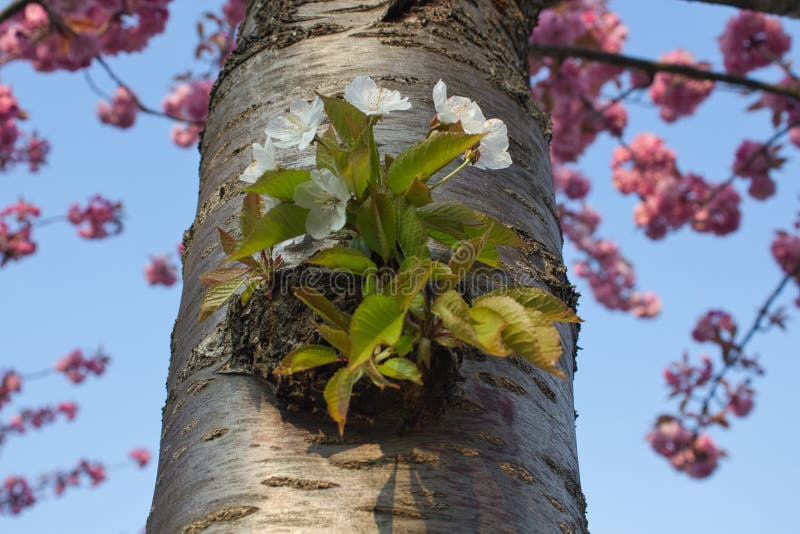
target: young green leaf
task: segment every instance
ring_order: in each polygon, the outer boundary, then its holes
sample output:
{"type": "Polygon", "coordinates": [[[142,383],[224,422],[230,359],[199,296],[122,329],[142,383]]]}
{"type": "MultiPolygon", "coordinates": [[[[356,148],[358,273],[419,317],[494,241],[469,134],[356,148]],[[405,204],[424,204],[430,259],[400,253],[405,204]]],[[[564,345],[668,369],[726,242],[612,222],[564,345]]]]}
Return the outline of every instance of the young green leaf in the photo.
{"type": "Polygon", "coordinates": [[[236,251],[228,256],[228,261],[244,258],[286,240],[302,235],[305,231],[305,222],[308,211],[294,204],[279,204],[266,213],[258,222],[253,231],[244,241],[236,251]]]}
{"type": "Polygon", "coordinates": [[[325,365],[337,362],[338,358],[336,351],[329,347],[322,345],[303,345],[291,351],[283,358],[278,366],[273,370],[273,374],[278,375],[287,375],[325,365]]]}
{"type": "Polygon", "coordinates": [[[323,102],[326,114],[345,146],[349,148],[353,148],[368,125],[368,117],[358,109],[347,101],[338,98],[319,95],[323,102]]]}
{"type": "Polygon", "coordinates": [[[370,295],[363,300],[354,313],[350,325],[350,335],[352,342],[352,358],[349,365],[349,369],[356,369],[368,359],[372,357],[374,349],[381,344],[394,345],[398,340],[402,332],[403,322],[405,311],[398,298],[382,295],[370,295]]]}
{"type": "Polygon", "coordinates": [[[352,370],[348,368],[342,368],[336,372],[326,385],[323,395],[326,401],[329,414],[333,420],[337,422],[340,435],[343,435],[343,433],[353,386],[363,376],[363,371],[359,369],[352,370]]]}
{"type": "Polygon", "coordinates": [[[237,278],[242,278],[253,270],[249,267],[226,267],[212,270],[200,275],[199,278],[202,283],[207,286],[217,285],[237,278]]]}
{"type": "Polygon", "coordinates": [[[252,297],[259,286],[261,282],[261,278],[254,278],[249,280],[246,284],[244,289],[240,295],[240,302],[242,306],[246,306],[249,302],[252,297]]]}
{"type": "Polygon", "coordinates": [[[532,314],[518,302],[510,296],[484,296],[477,299],[474,304],[474,309],[488,309],[502,316],[507,325],[502,334],[503,343],[515,352],[541,369],[565,379],[563,372],[556,368],[556,364],[561,355],[560,338],[557,331],[551,322],[542,319],[536,323],[532,314]],[[554,343],[555,338],[559,340],[557,347],[554,343]]]}
{"type": "Polygon", "coordinates": [[[247,193],[244,197],[242,205],[242,210],[240,214],[240,228],[243,236],[248,236],[253,230],[258,220],[262,217],[263,207],[260,196],[254,193],[247,193]]]}
{"type": "Polygon", "coordinates": [[[359,250],[349,247],[337,246],[323,250],[305,262],[307,263],[324,267],[329,269],[343,271],[361,276],[363,276],[369,271],[377,271],[377,266],[371,259],[367,257],[359,250]]]}
{"type": "Polygon", "coordinates": [[[422,375],[414,362],[405,358],[398,357],[390,359],[378,366],[378,370],[382,375],[399,380],[408,380],[422,386],[422,375]]]}
{"type": "Polygon", "coordinates": [[[255,183],[244,190],[247,192],[261,194],[282,200],[291,201],[293,197],[296,186],[310,180],[310,171],[305,169],[281,169],[265,172],[255,183]]]}
{"type": "Polygon", "coordinates": [[[468,240],[461,243],[457,249],[453,252],[449,261],[448,265],[456,277],[456,283],[464,278],[473,265],[478,260],[486,245],[490,231],[487,231],[480,237],[468,240]]]}
{"type": "Polygon", "coordinates": [[[487,294],[486,296],[503,295],[511,297],[526,308],[540,312],[545,318],[552,321],[577,323],[583,320],[565,303],[553,295],[539,288],[533,287],[520,286],[518,287],[507,287],[496,290],[487,294]]]}
{"type": "Polygon", "coordinates": [[[201,302],[199,318],[201,322],[218,309],[227,301],[229,297],[235,293],[244,282],[242,278],[237,278],[212,286],[206,292],[201,302]]]}
{"type": "Polygon", "coordinates": [[[386,179],[388,187],[396,194],[404,194],[416,178],[424,183],[436,172],[470,148],[479,143],[484,134],[471,135],[458,133],[433,132],[430,136],[408,148],[399,154],[388,169],[386,179]]]}
{"type": "Polygon", "coordinates": [[[373,359],[369,359],[361,366],[367,376],[370,378],[374,385],[378,387],[382,390],[388,387],[395,389],[399,389],[398,385],[386,379],[381,373],[375,365],[373,359]]]}
{"type": "Polygon", "coordinates": [[[430,251],[428,245],[428,234],[419,217],[415,208],[401,200],[397,204],[398,209],[397,226],[397,240],[403,255],[407,258],[413,256],[421,258],[430,258],[430,251]]]}
{"type": "Polygon", "coordinates": [[[326,341],[344,355],[349,357],[351,353],[351,342],[349,334],[346,331],[323,324],[315,324],[315,328],[324,340],[326,341]]]}
{"type": "Polygon", "coordinates": [[[360,144],[350,152],[345,153],[345,155],[340,166],[340,173],[351,192],[353,192],[357,198],[361,197],[371,181],[372,172],[371,163],[371,152],[369,147],[360,144]]]}
{"type": "Polygon", "coordinates": [[[372,250],[378,254],[386,261],[392,256],[395,250],[396,236],[396,215],[394,203],[387,194],[375,192],[360,207],[357,214],[357,224],[361,235],[372,250]]]}
{"type": "Polygon", "coordinates": [[[302,286],[295,289],[295,296],[322,317],[326,321],[332,325],[346,331],[349,327],[351,319],[348,314],[337,309],[331,301],[326,298],[323,294],[313,288],[302,286]]]}
{"type": "Polygon", "coordinates": [[[476,211],[460,202],[456,201],[437,201],[416,210],[426,228],[430,231],[440,232],[451,236],[456,240],[466,239],[474,236],[467,233],[468,228],[478,232],[483,228],[484,223],[476,211]]]}

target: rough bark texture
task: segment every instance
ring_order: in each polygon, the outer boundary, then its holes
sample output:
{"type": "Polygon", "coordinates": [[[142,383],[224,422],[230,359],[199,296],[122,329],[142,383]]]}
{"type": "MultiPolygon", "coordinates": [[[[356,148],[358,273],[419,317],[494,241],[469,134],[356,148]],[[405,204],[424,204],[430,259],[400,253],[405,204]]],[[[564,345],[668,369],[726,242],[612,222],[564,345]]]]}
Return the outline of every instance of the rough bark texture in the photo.
{"type": "Polygon", "coordinates": [[[785,16],[796,18],[800,18],[800,3],[796,0],[687,0],[693,2],[698,2],[725,5],[748,10],[785,16]]]}
{"type": "MultiPolygon", "coordinates": [[[[332,421],[277,397],[257,371],[257,360],[281,355],[303,340],[311,317],[287,295],[257,295],[246,309],[233,305],[198,325],[197,316],[203,290],[197,275],[218,265],[221,257],[215,226],[233,230],[240,203],[238,176],[250,160],[250,143],[259,139],[269,118],[283,112],[291,98],[338,93],[356,74],[370,74],[380,83],[411,97],[413,110],[394,114],[375,131],[384,152],[396,153],[423,135],[433,112],[430,89],[439,78],[445,79],[451,94],[467,94],[481,104],[487,117],[501,117],[508,123],[514,166],[501,172],[468,171],[436,191],[440,197],[460,199],[514,227],[529,244],[525,251],[504,257],[516,282],[544,287],[573,304],[576,299],[561,262],[561,236],[555,212],[547,145],[548,120],[534,109],[527,85],[527,39],[539,7],[553,2],[428,0],[424,2],[290,1],[258,0],[251,3],[237,52],[228,63],[214,91],[208,125],[201,144],[200,195],[196,219],[185,235],[184,291],[174,333],[158,475],[148,533],[304,531],[309,532],[360,532],[381,531],[575,533],[587,531],[577,464],[572,384],[544,374],[518,359],[489,358],[465,351],[460,373],[464,381],[440,395],[448,405],[443,415],[413,430],[366,416],[349,421],[345,439],[339,439],[332,421]]],[[[573,376],[576,327],[560,328],[565,349],[561,364],[568,376],[573,376]]],[[[309,150],[286,164],[310,165],[309,150]]],[[[288,257],[296,262],[308,251],[298,250],[288,257]]]]}

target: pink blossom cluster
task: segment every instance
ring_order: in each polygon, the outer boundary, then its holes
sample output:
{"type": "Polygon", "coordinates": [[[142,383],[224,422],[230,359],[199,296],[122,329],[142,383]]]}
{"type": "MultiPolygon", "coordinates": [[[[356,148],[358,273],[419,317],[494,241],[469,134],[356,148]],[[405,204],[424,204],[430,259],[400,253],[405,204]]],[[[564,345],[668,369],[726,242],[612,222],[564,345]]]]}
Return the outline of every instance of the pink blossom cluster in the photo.
{"type": "Polygon", "coordinates": [[[692,332],[692,338],[698,342],[731,343],[737,331],[737,326],[731,315],[724,311],[720,310],[708,310],[698,321],[692,332]]]}
{"type": "Polygon", "coordinates": [[[642,201],[634,208],[634,221],[636,225],[645,229],[645,234],[652,239],[662,239],[668,231],[677,229],[688,223],[697,231],[724,235],[737,230],[740,221],[739,196],[728,184],[714,185],[708,183],[700,176],[690,173],[684,176],[678,171],[674,152],[666,146],[660,137],[648,133],[642,133],[633,139],[628,146],[621,146],[614,150],[612,157],[612,180],[616,189],[624,194],[637,194],[642,201]]]}
{"type": "Polygon", "coordinates": [[[124,129],[134,125],[139,107],[139,102],[137,97],[129,88],[120,85],[115,92],[110,103],[104,100],[99,102],[97,108],[97,114],[101,122],[124,129]]]}
{"type": "Polygon", "coordinates": [[[214,24],[215,28],[207,34],[204,22],[199,22],[197,30],[200,41],[195,49],[195,57],[199,59],[207,55],[211,57],[214,64],[221,67],[230,54],[235,48],[236,44],[234,39],[236,27],[243,21],[246,14],[247,0],[228,0],[222,8],[222,16],[209,12],[204,13],[204,18],[214,24]]]}
{"type": "MultiPolygon", "coordinates": [[[[681,117],[693,114],[697,108],[710,94],[714,87],[714,82],[707,80],[697,80],[674,74],[662,72],[656,74],[649,91],[652,101],[659,106],[661,118],[668,122],[672,122],[681,117]]],[[[682,65],[687,65],[708,70],[708,63],[696,63],[692,54],[681,49],[663,54],[660,58],[660,62],[682,65]]]]}
{"type": "Polygon", "coordinates": [[[0,445],[4,442],[6,436],[11,433],[23,434],[31,428],[38,429],[47,424],[55,423],[59,416],[63,416],[67,421],[71,421],[75,418],[78,408],[74,402],[62,402],[55,406],[47,406],[34,409],[25,409],[10,418],[6,424],[0,424],[0,445]]]}
{"type": "Polygon", "coordinates": [[[46,10],[39,3],[29,3],[22,11],[0,25],[0,64],[16,60],[29,60],[34,68],[41,71],[64,69],[72,71],[87,67],[95,56],[101,54],[115,55],[122,52],[135,52],[143,49],[151,37],[163,32],[169,15],[167,6],[171,0],[90,0],[78,2],[71,0],[52,0],[47,3],[55,20],[51,20],[46,10]]]}
{"type": "Polygon", "coordinates": [[[168,255],[153,256],[145,267],[145,278],[150,285],[158,285],[171,286],[177,282],[178,278],[177,267],[172,261],[168,255]]]}
{"type": "Polygon", "coordinates": [[[682,362],[673,362],[670,367],[664,369],[664,377],[667,384],[670,388],[670,395],[673,396],[681,394],[690,396],[695,388],[706,385],[712,376],[713,370],[713,365],[710,357],[704,354],[700,356],[703,365],[690,365],[687,355],[684,355],[682,362]]]}
{"type": "Polygon", "coordinates": [[[49,150],[49,144],[35,134],[24,136],[22,131],[18,128],[17,121],[26,119],[27,115],[20,107],[17,99],[9,86],[0,84],[0,170],[5,168],[12,164],[24,162],[28,164],[30,170],[35,173],[44,162],[49,150]]]}
{"type": "MultiPolygon", "coordinates": [[[[572,59],[556,62],[548,59],[541,62],[531,61],[531,74],[536,76],[543,67],[547,68],[546,76],[539,80],[532,88],[534,96],[550,114],[553,124],[553,135],[554,141],[551,145],[551,156],[556,163],[574,162],[594,140],[600,132],[606,131],[615,136],[621,136],[627,122],[627,113],[620,102],[609,102],[601,97],[601,88],[609,82],[615,81],[622,72],[620,68],[609,65],[572,59]]],[[[627,35],[627,29],[616,14],[610,12],[602,1],[579,0],[564,3],[541,13],[539,23],[532,34],[531,41],[540,43],[570,45],[579,42],[584,46],[614,53],[620,51],[627,35]]]]}
{"type": "Polygon", "coordinates": [[[100,463],[81,460],[76,467],[68,471],[61,471],[53,473],[47,476],[45,480],[53,485],[53,490],[58,497],[69,487],[76,487],[80,485],[82,479],[86,479],[92,488],[106,480],[106,470],[104,465],[100,463]]]}
{"type": "MultiPolygon", "coordinates": [[[[790,127],[789,132],[789,139],[795,146],[800,147],[800,101],[790,98],[772,93],[764,92],[762,98],[748,109],[758,109],[764,107],[769,108],[773,113],[772,121],[774,126],[785,124],[790,127]]],[[[796,92],[800,95],[800,80],[788,75],[777,86],[796,92]]]]}
{"type": "Polygon", "coordinates": [[[675,469],[695,478],[706,478],[716,470],[719,458],[725,455],[724,451],[718,448],[710,436],[706,434],[696,435],[685,428],[679,420],[667,415],[659,417],[653,429],[646,437],[654,451],[667,458],[675,469]]]}
{"type": "Polygon", "coordinates": [[[22,381],[20,375],[13,371],[8,370],[0,374],[0,410],[6,404],[11,403],[11,396],[13,393],[17,393],[21,391],[22,381]]]}
{"type": "Polygon", "coordinates": [[[36,250],[36,244],[31,238],[33,219],[39,217],[41,213],[38,207],[23,200],[19,201],[0,210],[0,267],[4,266],[8,261],[18,260],[25,256],[33,254],[36,250]]]}
{"type": "MultiPolygon", "coordinates": [[[[790,234],[784,231],[778,231],[774,239],[771,244],[771,252],[775,260],[786,275],[791,275],[800,288],[800,236],[790,234]]],[[[794,302],[800,308],[800,295],[794,302]]]]}
{"type": "Polygon", "coordinates": [[[756,199],[763,200],[773,195],[776,189],[775,183],[769,176],[770,170],[780,168],[785,160],[777,156],[780,146],[776,145],[771,146],[748,140],[744,140],[737,149],[733,166],[733,173],[741,177],[751,179],[748,193],[756,199]]]}
{"type": "Polygon", "coordinates": [[[80,237],[87,239],[101,239],[113,235],[119,234],[123,228],[121,220],[123,213],[123,207],[121,202],[113,202],[99,195],[95,195],[91,198],[86,206],[82,207],[76,203],[70,206],[67,216],[68,221],[77,227],[77,232],[80,237]]]}
{"type": "Polygon", "coordinates": [[[101,376],[105,371],[110,359],[107,355],[98,350],[96,354],[89,358],[85,357],[83,351],[76,349],[57,361],[54,367],[56,371],[64,374],[70,382],[77,384],[81,383],[90,375],[101,376]]]}
{"type": "Polygon", "coordinates": [[[182,147],[190,147],[196,143],[207,119],[211,91],[213,84],[213,80],[205,79],[199,79],[177,85],[173,90],[162,102],[163,112],[178,121],[186,122],[182,125],[174,125],[171,135],[173,142],[182,147]]]}
{"type": "Polygon", "coordinates": [[[151,459],[151,455],[150,451],[144,448],[136,448],[130,451],[129,456],[140,469],[147,466],[151,459]]]}
{"type": "Polygon", "coordinates": [[[732,73],[741,75],[758,68],[766,66],[780,59],[785,52],[789,50],[791,43],[791,38],[785,33],[779,20],[761,13],[742,10],[727,22],[724,32],[718,39],[726,70],[732,73]]]}
{"type": "Polygon", "coordinates": [[[9,476],[4,481],[0,489],[0,513],[6,513],[17,514],[26,508],[32,506],[36,501],[33,489],[25,478],[13,476],[9,476]]]}
{"type": "MultiPolygon", "coordinates": [[[[559,214],[563,231],[577,249],[585,254],[585,258],[574,265],[575,272],[579,277],[586,278],[595,297],[599,302],[610,309],[628,311],[640,318],[655,317],[660,311],[660,301],[657,296],[651,293],[638,293],[634,291],[636,276],[632,265],[622,256],[616,243],[609,240],[595,237],[595,232],[601,220],[601,216],[583,202],[579,209],[572,209],[560,202],[559,214]]],[[[557,167],[553,173],[555,190],[571,200],[583,200],[589,191],[590,183],[579,171],[563,167],[557,167]]]]}

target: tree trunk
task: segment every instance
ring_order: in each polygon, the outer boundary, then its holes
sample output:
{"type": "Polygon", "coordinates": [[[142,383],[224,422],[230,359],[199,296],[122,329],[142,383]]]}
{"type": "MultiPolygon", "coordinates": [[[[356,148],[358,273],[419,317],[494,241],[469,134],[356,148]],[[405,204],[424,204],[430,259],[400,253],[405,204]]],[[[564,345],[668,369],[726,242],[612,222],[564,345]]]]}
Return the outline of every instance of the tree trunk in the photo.
{"type": "MultiPolygon", "coordinates": [[[[450,94],[466,95],[480,103],[487,117],[500,117],[508,124],[514,166],[494,173],[469,169],[435,192],[442,198],[459,199],[513,227],[526,240],[527,248],[504,257],[515,283],[542,286],[574,305],[575,297],[560,259],[562,242],[554,203],[546,135],[549,122],[532,105],[527,82],[527,39],[537,14],[546,1],[430,0],[425,2],[291,1],[253,0],[239,38],[238,50],[227,64],[214,91],[208,125],[201,143],[200,195],[196,219],[185,235],[184,286],[179,316],[174,329],[158,474],[148,533],[303,531],[310,532],[418,531],[559,533],[586,532],[585,502],[580,488],[576,450],[572,383],[552,377],[515,358],[500,359],[463,351],[462,382],[447,394],[445,413],[412,430],[352,418],[341,440],[332,421],[276,397],[269,383],[254,370],[259,357],[283,355],[297,340],[309,319],[287,294],[257,295],[246,309],[233,304],[198,325],[198,311],[203,290],[197,276],[217,266],[222,257],[215,226],[233,230],[241,201],[238,175],[250,161],[250,143],[261,139],[268,119],[285,111],[290,98],[311,98],[314,92],[336,94],[356,75],[365,74],[411,98],[413,109],[394,114],[375,131],[382,150],[394,154],[423,136],[434,113],[430,91],[438,79],[446,80],[450,94]]],[[[559,325],[565,350],[560,366],[572,377],[577,328],[559,325]]],[[[309,167],[312,150],[308,150],[285,164],[309,167]]],[[[289,259],[299,261],[302,251],[289,259]]]]}

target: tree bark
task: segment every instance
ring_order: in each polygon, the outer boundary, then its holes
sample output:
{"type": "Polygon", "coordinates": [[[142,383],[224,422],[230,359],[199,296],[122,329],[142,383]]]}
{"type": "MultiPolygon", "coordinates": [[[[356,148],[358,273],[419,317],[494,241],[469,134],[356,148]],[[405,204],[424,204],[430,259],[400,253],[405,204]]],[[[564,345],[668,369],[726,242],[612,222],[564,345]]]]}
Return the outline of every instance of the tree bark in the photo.
{"type": "MultiPolygon", "coordinates": [[[[515,358],[491,358],[463,351],[462,380],[449,394],[444,414],[411,431],[365,419],[349,421],[344,440],[326,415],[311,413],[276,398],[269,384],[254,369],[258,355],[278,356],[288,351],[311,319],[278,290],[271,300],[261,293],[244,309],[234,304],[198,325],[197,316],[203,289],[197,276],[217,266],[224,255],[218,245],[216,225],[233,231],[241,197],[238,176],[250,160],[250,143],[261,139],[268,119],[284,111],[290,99],[337,93],[356,75],[365,74],[411,98],[413,109],[394,114],[375,131],[382,150],[394,154],[423,136],[434,113],[430,91],[440,77],[446,81],[450,94],[467,95],[480,103],[487,117],[501,117],[509,126],[513,167],[491,173],[470,169],[436,191],[440,198],[459,199],[513,227],[528,243],[525,249],[503,257],[516,283],[542,286],[574,305],[575,297],[561,260],[562,240],[554,204],[547,140],[549,122],[533,107],[527,82],[527,40],[539,9],[548,1],[431,0],[424,2],[291,1],[253,0],[239,37],[239,47],[227,64],[213,92],[209,122],[201,143],[200,190],[197,217],[185,236],[184,286],[179,315],[174,329],[157,482],[147,530],[151,533],[238,532],[363,532],[378,531],[586,533],[585,503],[579,484],[572,383],[552,377],[515,358]]],[[[565,351],[560,366],[572,377],[577,327],[560,326],[565,351]]],[[[307,150],[284,164],[309,167],[313,158],[307,150]]],[[[292,264],[302,260],[303,250],[285,255],[292,264]]]]}

